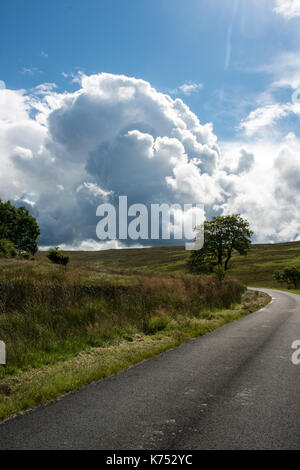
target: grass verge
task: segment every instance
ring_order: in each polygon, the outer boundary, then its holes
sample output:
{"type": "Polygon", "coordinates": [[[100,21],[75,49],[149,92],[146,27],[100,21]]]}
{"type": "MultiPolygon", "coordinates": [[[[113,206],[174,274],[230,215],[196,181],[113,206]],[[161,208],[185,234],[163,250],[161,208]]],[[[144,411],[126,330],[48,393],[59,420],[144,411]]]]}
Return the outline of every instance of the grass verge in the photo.
{"type": "Polygon", "coordinates": [[[52,400],[62,395],[75,390],[84,385],[119,372],[143,360],[147,359],[179,345],[187,339],[203,335],[229,322],[236,320],[265,306],[271,300],[267,295],[259,292],[248,291],[243,297],[241,303],[232,308],[208,312],[204,318],[183,315],[179,315],[162,325],[160,317],[153,321],[152,330],[160,330],[153,333],[136,333],[129,341],[124,340],[119,343],[103,347],[91,348],[78,354],[71,358],[48,365],[18,372],[13,375],[4,377],[0,381],[0,421],[23,411],[52,400]]]}
{"type": "Polygon", "coordinates": [[[81,352],[93,348],[111,346],[125,340],[133,340],[135,333],[150,335],[164,329],[179,318],[187,319],[191,318],[210,319],[210,312],[228,308],[241,302],[241,297],[244,291],[243,284],[231,279],[221,283],[212,276],[170,275],[159,273],[125,276],[111,276],[104,274],[99,279],[95,273],[87,281],[83,270],[70,269],[66,271],[49,265],[42,266],[38,264],[12,265],[0,271],[0,338],[7,344],[7,368],[0,371],[0,379],[33,368],[37,368],[69,359],[81,352]]]}

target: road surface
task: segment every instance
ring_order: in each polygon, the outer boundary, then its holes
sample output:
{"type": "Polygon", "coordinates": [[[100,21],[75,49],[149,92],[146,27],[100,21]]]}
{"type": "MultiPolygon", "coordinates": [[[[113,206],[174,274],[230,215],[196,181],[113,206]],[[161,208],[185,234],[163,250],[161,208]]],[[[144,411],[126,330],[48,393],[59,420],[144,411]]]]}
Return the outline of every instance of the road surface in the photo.
{"type": "Polygon", "coordinates": [[[135,449],[162,450],[225,449],[300,449],[300,366],[293,365],[291,344],[296,340],[300,340],[300,296],[289,293],[263,289],[273,297],[272,303],[260,311],[229,324],[203,337],[188,341],[179,347],[121,373],[88,386],[49,405],[41,407],[0,425],[0,449],[103,449],[110,450],[135,449]]]}

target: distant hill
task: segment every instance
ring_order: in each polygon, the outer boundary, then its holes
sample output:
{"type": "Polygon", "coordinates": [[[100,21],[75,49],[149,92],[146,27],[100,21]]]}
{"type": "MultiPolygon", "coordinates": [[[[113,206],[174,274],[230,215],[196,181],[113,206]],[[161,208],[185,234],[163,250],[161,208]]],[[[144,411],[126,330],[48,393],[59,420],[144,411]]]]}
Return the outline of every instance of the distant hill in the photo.
{"type": "MultiPolygon", "coordinates": [[[[136,249],[110,250],[98,252],[70,252],[71,262],[75,264],[81,264],[102,265],[104,269],[119,271],[127,270],[142,271],[160,271],[173,273],[186,271],[185,260],[188,254],[182,246],[168,247],[156,247],[144,249],[136,249]]],[[[240,256],[235,256],[232,261],[231,266],[230,275],[239,279],[249,286],[264,287],[281,287],[272,278],[272,274],[276,270],[289,265],[300,267],[300,242],[289,242],[291,243],[269,244],[259,244],[253,245],[250,252],[246,257],[240,256]]],[[[44,259],[45,253],[40,252],[37,256],[44,259]]]]}

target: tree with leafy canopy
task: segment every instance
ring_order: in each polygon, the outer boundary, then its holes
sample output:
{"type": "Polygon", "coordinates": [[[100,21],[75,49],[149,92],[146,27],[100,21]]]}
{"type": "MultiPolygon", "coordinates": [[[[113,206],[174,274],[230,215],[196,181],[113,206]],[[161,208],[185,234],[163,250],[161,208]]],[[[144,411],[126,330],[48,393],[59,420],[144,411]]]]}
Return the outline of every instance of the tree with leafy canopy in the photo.
{"type": "Polygon", "coordinates": [[[33,217],[25,207],[15,207],[10,201],[2,202],[0,198],[0,239],[5,239],[11,241],[18,253],[18,254],[29,253],[33,255],[36,253],[38,248],[37,239],[40,234],[40,230],[35,218],[33,217]]]}
{"type": "Polygon", "coordinates": [[[253,234],[249,227],[249,223],[238,214],[214,217],[211,221],[204,222],[204,247],[200,250],[192,251],[187,261],[190,272],[198,273],[213,272],[218,265],[223,268],[225,272],[228,270],[232,255],[236,252],[242,255],[247,255],[251,245],[251,238],[253,234]]]}
{"type": "Polygon", "coordinates": [[[281,283],[285,283],[289,286],[294,286],[292,287],[296,288],[300,286],[300,269],[295,267],[287,267],[282,270],[276,271],[273,276],[273,277],[276,281],[281,283]]]}

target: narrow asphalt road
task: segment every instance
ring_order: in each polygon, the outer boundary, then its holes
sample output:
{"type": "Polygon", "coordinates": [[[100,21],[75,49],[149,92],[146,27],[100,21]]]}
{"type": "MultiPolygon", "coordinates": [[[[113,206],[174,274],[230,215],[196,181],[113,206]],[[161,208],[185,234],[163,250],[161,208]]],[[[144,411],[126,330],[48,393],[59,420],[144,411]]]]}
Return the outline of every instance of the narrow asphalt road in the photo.
{"type": "Polygon", "coordinates": [[[88,386],[49,405],[39,408],[0,425],[0,449],[102,449],[111,450],[134,449],[162,450],[225,449],[300,449],[300,366],[293,365],[291,344],[296,340],[300,340],[300,296],[288,293],[263,289],[274,298],[271,303],[261,311],[225,326],[203,337],[188,341],[179,347],[121,373],[88,386]]]}

